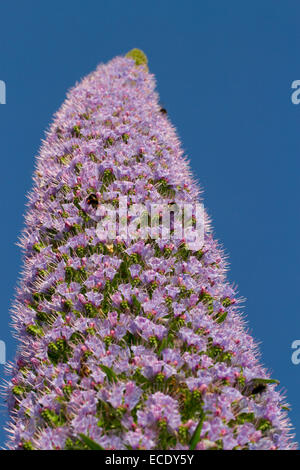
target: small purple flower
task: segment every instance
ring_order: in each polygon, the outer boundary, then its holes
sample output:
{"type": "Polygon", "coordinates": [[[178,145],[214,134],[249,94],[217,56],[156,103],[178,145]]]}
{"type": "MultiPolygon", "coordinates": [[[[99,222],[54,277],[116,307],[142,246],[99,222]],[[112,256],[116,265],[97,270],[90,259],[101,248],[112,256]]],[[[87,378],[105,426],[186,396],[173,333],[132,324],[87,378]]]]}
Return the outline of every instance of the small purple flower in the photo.
{"type": "Polygon", "coordinates": [[[130,431],[126,434],[125,439],[126,444],[128,445],[134,450],[140,449],[149,450],[155,447],[155,441],[150,438],[145,436],[142,432],[141,429],[139,429],[135,431],[130,431]]]}
{"type": "Polygon", "coordinates": [[[157,424],[162,421],[165,421],[171,430],[175,430],[179,427],[181,423],[181,419],[180,414],[178,410],[178,402],[171,397],[160,392],[157,392],[149,397],[149,398],[145,404],[145,409],[138,412],[138,422],[140,426],[144,426],[153,425],[157,424]]]}

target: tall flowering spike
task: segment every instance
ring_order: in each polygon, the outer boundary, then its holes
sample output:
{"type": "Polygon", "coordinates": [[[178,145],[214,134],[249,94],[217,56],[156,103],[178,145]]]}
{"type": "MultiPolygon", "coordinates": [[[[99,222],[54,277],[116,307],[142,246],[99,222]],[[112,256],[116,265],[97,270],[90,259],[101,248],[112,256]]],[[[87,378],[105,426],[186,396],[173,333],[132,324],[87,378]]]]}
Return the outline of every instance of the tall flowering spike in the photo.
{"type": "MultiPolygon", "coordinates": [[[[6,389],[10,413],[8,448],[17,449],[291,449],[295,447],[281,397],[274,382],[258,362],[256,346],[244,327],[235,293],[225,278],[226,264],[222,251],[212,237],[206,215],[204,243],[201,249],[191,249],[184,239],[178,240],[171,229],[170,241],[149,236],[133,238],[118,236],[105,239],[98,229],[107,204],[118,210],[121,195],[126,200],[128,211],[142,203],[148,211],[151,204],[195,204],[199,199],[198,189],[192,178],[174,129],[159,104],[154,79],[146,67],[147,60],[141,51],[133,50],[125,57],[117,57],[106,65],[101,65],[72,90],[55,118],[39,155],[22,241],[25,264],[14,307],[14,326],[20,340],[16,361],[11,367],[12,378],[6,389]]],[[[129,221],[136,220],[133,211],[125,220],[129,221]]],[[[125,221],[121,215],[117,219],[118,228],[125,221]]]]}

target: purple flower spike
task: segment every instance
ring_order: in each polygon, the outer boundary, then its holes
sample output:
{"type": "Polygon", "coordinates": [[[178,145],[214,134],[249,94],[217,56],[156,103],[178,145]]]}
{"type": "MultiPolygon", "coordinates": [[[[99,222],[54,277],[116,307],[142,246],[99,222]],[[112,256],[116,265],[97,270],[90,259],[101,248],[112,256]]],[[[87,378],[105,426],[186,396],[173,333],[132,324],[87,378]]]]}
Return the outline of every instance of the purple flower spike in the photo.
{"type": "MultiPolygon", "coordinates": [[[[146,55],[135,49],[124,57],[118,57],[99,67],[68,93],[67,99],[57,114],[40,151],[22,241],[25,258],[23,274],[14,305],[14,327],[20,339],[18,351],[6,392],[10,412],[8,449],[88,449],[92,447],[110,449],[296,449],[284,404],[273,380],[258,362],[256,345],[245,329],[235,292],[226,279],[226,263],[222,251],[212,236],[208,218],[204,211],[202,221],[203,239],[200,247],[191,246],[180,226],[177,210],[201,203],[198,188],[193,179],[178,138],[165,110],[159,105],[154,76],[148,72],[146,55]],[[168,236],[162,236],[168,227],[164,219],[162,206],[172,209],[168,236]],[[161,208],[152,218],[152,211],[156,204],[161,208]]],[[[193,229],[196,223],[195,214],[191,212],[185,226],[193,229]]]]}

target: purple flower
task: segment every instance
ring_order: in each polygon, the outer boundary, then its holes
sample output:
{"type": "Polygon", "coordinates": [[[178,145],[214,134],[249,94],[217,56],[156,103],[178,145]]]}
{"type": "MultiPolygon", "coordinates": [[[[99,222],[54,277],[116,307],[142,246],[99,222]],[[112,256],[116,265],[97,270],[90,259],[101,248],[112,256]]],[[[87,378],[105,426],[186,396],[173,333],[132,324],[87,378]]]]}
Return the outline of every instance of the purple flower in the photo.
{"type": "Polygon", "coordinates": [[[145,404],[145,409],[141,411],[138,411],[138,422],[140,426],[150,426],[158,423],[164,420],[172,431],[179,427],[181,423],[181,419],[180,414],[178,408],[178,402],[171,397],[160,392],[157,392],[149,397],[149,398],[145,404]]]}
{"type": "MultiPolygon", "coordinates": [[[[160,106],[153,76],[148,71],[145,57],[141,51],[135,51],[99,67],[68,93],[67,99],[55,117],[40,151],[23,234],[24,267],[14,306],[13,321],[20,343],[7,389],[7,402],[10,410],[8,449],[60,449],[85,448],[78,435],[85,434],[105,449],[189,449],[191,438],[199,422],[203,421],[197,449],[294,449],[295,445],[281,396],[274,385],[264,381],[270,378],[257,359],[257,347],[245,328],[235,291],[226,279],[226,258],[212,235],[208,217],[204,214],[204,245],[198,252],[189,248],[184,239],[178,240],[172,232],[169,239],[153,239],[150,228],[146,226],[144,238],[140,228],[134,240],[119,233],[114,238],[98,230],[101,221],[110,233],[114,223],[105,219],[109,203],[111,216],[120,208],[120,196],[127,196],[128,224],[139,222],[135,204],[142,205],[143,214],[150,213],[154,204],[195,204],[199,202],[199,189],[192,176],[174,128],[160,106]]],[[[116,229],[120,228],[123,215],[116,217],[116,229]]],[[[177,228],[172,220],[171,229],[177,228]]]]}
{"type": "Polygon", "coordinates": [[[36,448],[40,450],[60,450],[64,449],[67,436],[67,430],[62,428],[53,429],[47,428],[40,432],[39,436],[36,440],[36,448]]]}
{"type": "Polygon", "coordinates": [[[141,449],[148,450],[154,448],[155,444],[155,442],[152,438],[147,437],[142,433],[141,429],[139,429],[135,431],[130,431],[126,434],[125,439],[126,444],[130,446],[133,450],[141,449]]]}
{"type": "Polygon", "coordinates": [[[99,307],[100,306],[103,299],[103,294],[94,292],[88,292],[87,295],[87,299],[91,302],[97,307],[99,307]]]}
{"type": "Polygon", "coordinates": [[[136,386],[134,382],[128,382],[126,385],[126,389],[124,399],[125,406],[131,410],[137,405],[142,394],[142,392],[140,388],[136,386]]]}

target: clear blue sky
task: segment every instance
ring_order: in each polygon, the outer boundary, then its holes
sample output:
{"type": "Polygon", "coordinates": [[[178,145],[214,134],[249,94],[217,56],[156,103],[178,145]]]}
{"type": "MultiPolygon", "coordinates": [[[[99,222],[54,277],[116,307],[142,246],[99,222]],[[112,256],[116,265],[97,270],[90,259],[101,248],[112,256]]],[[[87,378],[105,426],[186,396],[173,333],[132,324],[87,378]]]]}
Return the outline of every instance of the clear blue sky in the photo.
{"type": "MultiPolygon", "coordinates": [[[[252,0],[247,2],[238,0],[174,0],[156,1],[53,0],[49,2],[38,0],[11,0],[0,5],[0,78],[7,84],[7,105],[0,105],[1,203],[1,294],[0,339],[6,340],[9,360],[13,358],[15,347],[9,327],[9,310],[21,265],[20,250],[15,246],[22,227],[26,193],[30,188],[35,156],[53,114],[61,104],[69,87],[96,67],[99,62],[104,62],[135,47],[143,49],[148,55],[151,70],[155,73],[161,98],[190,158],[193,170],[204,191],[205,203],[212,218],[216,237],[222,241],[231,264],[230,279],[238,284],[240,295],[247,298],[245,310],[251,332],[261,344],[263,362],[280,381],[292,406],[291,417],[300,439],[300,365],[296,366],[291,363],[291,342],[300,338],[299,312],[300,258],[299,254],[300,226],[299,202],[300,146],[300,107],[291,103],[291,82],[300,78],[300,4],[298,0],[252,0]]],[[[3,425],[6,417],[2,411],[0,415],[0,446],[4,441],[3,425]]],[[[4,376],[4,367],[0,365],[0,378],[4,376]]]]}

